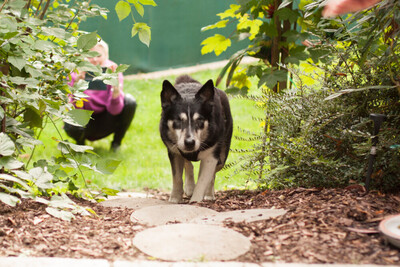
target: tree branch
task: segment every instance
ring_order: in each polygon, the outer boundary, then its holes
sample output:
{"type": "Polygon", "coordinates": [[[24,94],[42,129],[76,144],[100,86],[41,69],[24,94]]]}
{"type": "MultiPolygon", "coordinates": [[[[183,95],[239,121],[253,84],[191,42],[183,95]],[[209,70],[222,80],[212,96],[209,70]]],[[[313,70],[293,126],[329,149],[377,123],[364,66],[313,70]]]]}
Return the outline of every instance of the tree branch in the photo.
{"type": "Polygon", "coordinates": [[[52,0],[47,0],[46,4],[41,14],[40,19],[43,20],[44,18],[45,13],[46,13],[51,1],[52,0]]]}

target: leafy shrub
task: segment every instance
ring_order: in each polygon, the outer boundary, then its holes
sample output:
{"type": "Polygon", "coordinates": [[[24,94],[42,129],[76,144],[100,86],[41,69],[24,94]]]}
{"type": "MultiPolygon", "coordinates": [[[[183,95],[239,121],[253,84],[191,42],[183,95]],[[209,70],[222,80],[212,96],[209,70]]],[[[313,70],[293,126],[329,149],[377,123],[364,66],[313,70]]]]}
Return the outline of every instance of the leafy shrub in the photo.
{"type": "MultiPolygon", "coordinates": [[[[77,71],[91,71],[100,76],[102,69],[87,62],[86,58],[98,55],[90,50],[98,41],[98,34],[79,31],[80,21],[92,16],[106,16],[108,11],[87,1],[42,1],[6,0],[0,4],[0,166],[0,201],[13,206],[20,201],[20,197],[31,198],[49,205],[48,212],[66,219],[71,218],[69,211],[84,212],[72,204],[64,194],[68,192],[96,199],[93,191],[81,186],[86,183],[83,174],[83,168],[109,173],[117,166],[118,162],[109,161],[105,163],[96,160],[90,146],[78,146],[63,140],[58,128],[59,137],[54,140],[61,153],[49,159],[41,159],[32,163],[31,159],[37,145],[41,145],[39,138],[45,125],[50,124],[56,127],[56,122],[62,120],[71,124],[84,126],[88,122],[91,112],[83,110],[74,109],[67,96],[73,94],[78,100],[84,96],[82,92],[88,87],[84,80],[71,87],[66,84],[70,72],[77,71]],[[54,208],[66,210],[56,212],[54,208]],[[78,181],[79,176],[82,180],[78,181]]],[[[117,74],[109,72],[100,77],[107,83],[116,82],[117,74]]],[[[115,193],[111,189],[97,189],[96,194],[115,193]]],[[[123,71],[127,66],[119,66],[117,72],[123,71]]],[[[153,1],[146,1],[146,4],[155,5],[153,1]]],[[[145,42],[150,42],[150,36],[145,42]]]]}
{"type": "MultiPolygon", "coordinates": [[[[399,68],[399,1],[384,1],[378,7],[343,18],[338,18],[331,20],[321,19],[320,12],[324,1],[320,0],[294,9],[297,15],[303,14],[297,21],[301,27],[301,34],[308,37],[311,44],[306,48],[302,47],[301,57],[308,55],[305,59],[314,67],[307,69],[315,72],[301,73],[303,66],[286,60],[297,55],[296,49],[289,49],[286,59],[276,66],[272,65],[273,73],[265,60],[244,69],[237,67],[239,59],[245,55],[255,56],[262,52],[263,47],[268,49],[268,44],[260,48],[257,36],[275,36],[261,26],[248,50],[234,55],[221,75],[228,73],[228,78],[237,76],[256,77],[260,91],[257,96],[249,96],[265,113],[265,118],[257,118],[265,123],[264,131],[257,133],[249,133],[246,138],[256,143],[237,162],[238,172],[247,172],[261,187],[278,188],[297,186],[316,187],[346,186],[351,183],[364,183],[370,149],[373,124],[369,117],[370,113],[380,113],[388,115],[388,119],[383,125],[379,138],[378,154],[373,174],[372,188],[388,191],[396,191],[400,189],[399,127],[399,97],[400,93],[399,68]],[[289,71],[290,86],[277,90],[276,84],[282,80],[279,73],[284,69],[289,71]],[[314,81],[307,85],[305,81],[314,81]]],[[[247,16],[254,16],[256,10],[270,5],[270,1],[240,1],[241,5],[235,14],[243,16],[243,10],[252,10],[247,16]]],[[[245,81],[233,85],[245,88],[231,91],[240,93],[247,92],[245,81]]],[[[290,1],[283,1],[275,11],[287,8],[290,1]]],[[[273,23],[263,19],[264,24],[273,23]]],[[[283,48],[288,43],[282,43],[283,48]]]]}

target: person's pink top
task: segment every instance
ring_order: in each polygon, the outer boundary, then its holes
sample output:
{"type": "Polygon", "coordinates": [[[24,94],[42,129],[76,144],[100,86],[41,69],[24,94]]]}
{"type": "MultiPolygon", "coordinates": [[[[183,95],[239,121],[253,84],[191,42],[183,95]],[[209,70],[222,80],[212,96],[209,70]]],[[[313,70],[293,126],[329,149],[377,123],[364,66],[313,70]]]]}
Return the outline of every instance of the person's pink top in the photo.
{"type": "MultiPolygon", "coordinates": [[[[96,113],[100,113],[106,110],[113,115],[118,115],[123,110],[124,106],[124,94],[122,90],[123,84],[123,73],[118,73],[120,88],[120,94],[117,98],[113,99],[112,96],[112,86],[107,84],[107,90],[94,90],[88,89],[83,92],[88,96],[87,101],[83,101],[84,103],[83,109],[88,110],[92,110],[96,113]]],[[[71,86],[73,86],[75,82],[77,77],[77,73],[71,73],[71,80],[67,83],[71,86]]],[[[102,67],[109,67],[115,63],[108,59],[102,67]]]]}

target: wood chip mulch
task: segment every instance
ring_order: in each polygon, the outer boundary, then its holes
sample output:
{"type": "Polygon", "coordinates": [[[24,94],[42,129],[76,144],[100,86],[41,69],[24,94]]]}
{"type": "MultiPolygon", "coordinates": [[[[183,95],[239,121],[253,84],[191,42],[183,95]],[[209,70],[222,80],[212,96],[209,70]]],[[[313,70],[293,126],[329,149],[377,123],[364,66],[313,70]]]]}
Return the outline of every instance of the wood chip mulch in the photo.
{"type": "MultiPolygon", "coordinates": [[[[400,213],[400,194],[382,194],[378,192],[371,192],[366,195],[357,189],[306,189],[300,188],[276,191],[244,191],[234,190],[217,192],[217,201],[195,204],[220,211],[261,208],[282,208],[288,211],[285,215],[263,221],[248,223],[235,223],[226,221],[225,226],[235,230],[251,238],[252,244],[250,251],[235,260],[239,261],[259,263],[264,262],[331,263],[400,265],[400,250],[386,242],[378,232],[378,224],[385,216],[400,213]]],[[[10,207],[0,202],[0,257],[9,256],[35,256],[83,258],[102,258],[110,260],[147,260],[152,259],[136,249],[131,242],[136,233],[144,230],[147,226],[132,222],[128,219],[133,210],[125,208],[110,208],[78,199],[73,199],[81,205],[91,207],[98,216],[78,216],[70,222],[58,219],[47,214],[44,205],[26,200],[16,207],[10,207]]],[[[158,199],[166,199],[169,195],[152,190],[158,199]]]]}

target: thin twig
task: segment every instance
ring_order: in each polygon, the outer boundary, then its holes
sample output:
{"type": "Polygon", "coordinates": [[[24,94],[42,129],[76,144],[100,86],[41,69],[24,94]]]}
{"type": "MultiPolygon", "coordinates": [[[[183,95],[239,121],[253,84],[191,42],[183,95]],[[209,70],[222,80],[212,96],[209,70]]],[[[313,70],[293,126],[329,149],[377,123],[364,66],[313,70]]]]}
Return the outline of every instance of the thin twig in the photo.
{"type": "Polygon", "coordinates": [[[46,13],[51,1],[52,0],[48,0],[46,3],[46,4],[41,14],[40,19],[43,20],[44,18],[45,13],[46,13]]]}
{"type": "Polygon", "coordinates": [[[2,11],[4,7],[8,2],[8,0],[5,0],[0,8],[0,13],[2,11]]]}
{"type": "Polygon", "coordinates": [[[35,15],[35,17],[37,17],[41,6],[43,1],[44,0],[40,0],[40,1],[37,8],[35,15]]]}
{"type": "MultiPolygon", "coordinates": [[[[65,30],[67,30],[70,26],[74,20],[78,15],[82,9],[81,6],[79,9],[70,21],[67,26],[65,30]]],[[[89,6],[91,1],[92,0],[90,0],[86,3],[88,3],[89,6]]]]}

